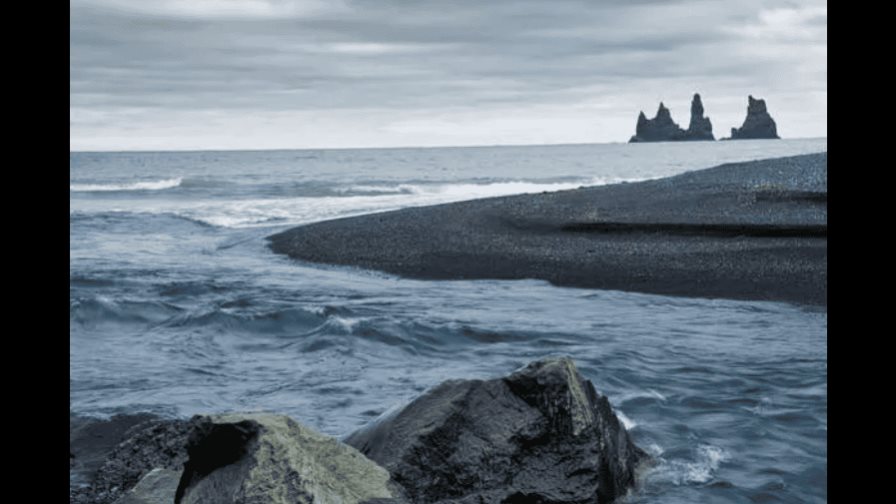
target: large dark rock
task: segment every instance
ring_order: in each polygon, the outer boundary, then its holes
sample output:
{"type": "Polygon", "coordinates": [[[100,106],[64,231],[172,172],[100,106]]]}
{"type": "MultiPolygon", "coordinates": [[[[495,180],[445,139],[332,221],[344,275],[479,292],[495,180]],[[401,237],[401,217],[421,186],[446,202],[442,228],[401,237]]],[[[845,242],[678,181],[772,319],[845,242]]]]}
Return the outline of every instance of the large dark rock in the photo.
{"type": "Polygon", "coordinates": [[[282,415],[260,414],[228,414],[194,417],[189,420],[151,420],[134,426],[124,434],[124,439],[111,450],[89,486],[71,489],[70,497],[71,504],[140,504],[181,503],[250,504],[373,503],[406,504],[401,487],[391,481],[389,473],[353,448],[335,439],[313,431],[282,415]]]}
{"type": "Polygon", "coordinates": [[[70,503],[104,504],[114,502],[132,488],[151,471],[157,468],[180,471],[187,458],[186,445],[187,438],[193,427],[192,421],[183,420],[161,420],[157,419],[143,422],[132,427],[124,433],[124,439],[111,450],[86,487],[72,487],[70,494],[70,503]]]}
{"type": "Polygon", "coordinates": [[[704,116],[704,109],[700,95],[695,93],[691,106],[691,116],[689,126],[685,134],[685,140],[715,140],[714,136],[712,132],[712,125],[710,119],[704,116]]]}
{"type": "Polygon", "coordinates": [[[741,128],[731,128],[731,139],[776,139],[781,138],[777,135],[776,124],[768,112],[765,101],[761,99],[754,99],[751,95],[748,98],[748,105],[747,116],[741,128]]]}
{"type": "Polygon", "coordinates": [[[146,413],[137,414],[121,414],[105,419],[80,416],[75,414],[70,414],[70,481],[75,486],[85,486],[94,479],[95,474],[118,444],[123,441],[131,434],[134,427],[151,420],[160,420],[157,416],[146,413]]]}
{"type": "Polygon", "coordinates": [[[227,414],[194,418],[194,428],[189,437],[187,448],[189,457],[172,501],[178,504],[313,504],[357,504],[377,500],[381,502],[401,502],[401,489],[391,481],[389,473],[353,448],[334,439],[307,428],[285,416],[268,414],[227,414]]]}
{"type": "Polygon", "coordinates": [[[679,127],[679,125],[672,120],[670,111],[661,101],[656,116],[652,119],[647,119],[643,111],[640,112],[636,127],[636,133],[628,142],[641,142],[674,141],[685,139],[685,131],[679,127]]]}
{"type": "Polygon", "coordinates": [[[172,504],[181,476],[181,471],[177,471],[166,469],[156,468],[148,473],[131,489],[120,498],[113,503],[116,504],[172,504]]]}
{"type": "Polygon", "coordinates": [[[613,412],[607,399],[596,392],[591,382],[581,377],[570,358],[550,358],[535,362],[504,378],[488,380],[452,380],[435,387],[403,408],[348,436],[345,441],[387,469],[395,481],[403,485],[409,499],[416,503],[570,503],[606,503],[624,494],[633,486],[636,469],[648,456],[632,443],[626,431],[613,412]]]}

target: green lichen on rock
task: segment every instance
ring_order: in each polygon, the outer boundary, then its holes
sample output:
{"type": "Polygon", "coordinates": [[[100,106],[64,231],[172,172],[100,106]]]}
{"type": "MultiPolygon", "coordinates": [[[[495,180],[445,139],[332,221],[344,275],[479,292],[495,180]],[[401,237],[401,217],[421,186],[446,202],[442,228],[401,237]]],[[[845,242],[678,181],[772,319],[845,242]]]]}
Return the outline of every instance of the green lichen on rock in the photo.
{"type": "Polygon", "coordinates": [[[267,414],[225,414],[205,417],[190,439],[188,450],[190,457],[183,474],[176,502],[186,504],[213,502],[224,504],[297,504],[355,504],[374,499],[395,498],[398,492],[390,482],[389,473],[354,449],[334,439],[306,428],[286,416],[267,414]],[[228,456],[237,460],[218,467],[210,467],[204,460],[229,460],[228,456]]]}
{"type": "Polygon", "coordinates": [[[114,503],[117,504],[169,504],[173,501],[180,477],[180,472],[162,468],[155,468],[148,473],[130,490],[114,503]]]}

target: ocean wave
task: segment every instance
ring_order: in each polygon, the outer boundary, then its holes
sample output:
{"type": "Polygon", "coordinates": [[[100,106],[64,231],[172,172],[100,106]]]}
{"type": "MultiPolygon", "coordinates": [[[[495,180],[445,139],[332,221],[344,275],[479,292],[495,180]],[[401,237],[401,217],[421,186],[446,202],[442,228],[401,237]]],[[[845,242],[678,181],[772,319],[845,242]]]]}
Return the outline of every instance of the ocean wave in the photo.
{"type": "Polygon", "coordinates": [[[107,232],[112,226],[127,226],[131,229],[144,231],[153,225],[164,226],[169,226],[175,221],[205,228],[215,228],[216,226],[201,219],[194,218],[186,214],[176,212],[154,211],[132,211],[121,209],[105,211],[88,212],[77,210],[70,210],[70,224],[76,224],[80,226],[95,227],[107,232]]]}
{"type": "Polygon", "coordinates": [[[707,444],[702,444],[696,447],[694,460],[685,460],[677,459],[667,460],[656,454],[659,463],[648,472],[647,479],[656,482],[670,483],[677,486],[692,484],[702,484],[710,481],[723,462],[730,460],[730,454],[721,447],[707,444]]]}
{"type": "Polygon", "coordinates": [[[104,296],[96,296],[87,298],[78,298],[70,300],[70,322],[86,327],[94,327],[105,324],[132,324],[149,326],[169,319],[182,312],[182,309],[174,305],[157,301],[146,301],[114,300],[104,296]]]}
{"type": "Polygon", "coordinates": [[[627,416],[620,410],[616,407],[615,413],[620,422],[622,423],[626,430],[631,430],[638,426],[638,423],[634,421],[627,416]]]}
{"type": "Polygon", "coordinates": [[[616,400],[618,404],[625,404],[631,402],[639,405],[642,404],[649,404],[657,401],[664,402],[667,400],[664,395],[652,389],[648,389],[644,390],[639,390],[627,392],[620,395],[616,400]]]}
{"type": "Polygon", "coordinates": [[[385,184],[354,185],[336,189],[337,192],[347,195],[394,195],[398,194],[413,195],[435,195],[450,197],[454,196],[469,199],[502,196],[517,194],[558,191],[573,189],[585,186],[595,186],[626,182],[634,182],[646,180],[643,178],[603,177],[593,177],[561,182],[559,181],[550,182],[519,180],[499,181],[483,183],[447,183],[413,184],[404,183],[391,185],[385,184]]]}
{"type": "Polygon", "coordinates": [[[70,184],[70,192],[102,192],[125,191],[152,191],[169,189],[179,187],[184,180],[180,177],[172,178],[153,181],[144,181],[128,183],[90,184],[80,183],[70,184]]]}
{"type": "Polygon", "coordinates": [[[527,193],[573,189],[581,186],[606,184],[621,181],[616,179],[595,178],[573,182],[560,182],[542,183],[535,181],[512,181],[485,183],[431,184],[411,184],[356,186],[338,189],[339,195],[235,199],[209,199],[198,201],[178,201],[78,202],[70,213],[84,213],[90,206],[99,212],[125,212],[155,214],[172,214],[192,221],[223,228],[245,228],[296,225],[412,207],[448,203],[467,200],[527,193]]]}

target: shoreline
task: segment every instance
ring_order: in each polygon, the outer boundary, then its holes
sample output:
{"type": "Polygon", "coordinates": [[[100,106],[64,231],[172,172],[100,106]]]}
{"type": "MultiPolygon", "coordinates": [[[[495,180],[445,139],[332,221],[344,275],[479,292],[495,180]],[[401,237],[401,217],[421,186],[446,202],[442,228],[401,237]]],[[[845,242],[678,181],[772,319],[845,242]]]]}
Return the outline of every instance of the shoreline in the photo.
{"type": "Polygon", "coordinates": [[[303,261],[378,270],[411,278],[441,280],[478,279],[542,279],[561,286],[618,290],[677,296],[789,302],[827,307],[827,153],[805,155],[728,164],[655,180],[580,188],[557,192],[494,197],[345,218],[300,226],[268,237],[272,251],[303,261]]]}

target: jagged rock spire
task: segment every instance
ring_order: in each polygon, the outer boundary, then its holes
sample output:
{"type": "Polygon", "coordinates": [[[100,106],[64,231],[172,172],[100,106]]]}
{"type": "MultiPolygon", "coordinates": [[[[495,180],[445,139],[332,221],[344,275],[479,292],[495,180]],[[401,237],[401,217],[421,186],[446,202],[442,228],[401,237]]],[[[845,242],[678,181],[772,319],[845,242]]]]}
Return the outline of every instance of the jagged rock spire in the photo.
{"type": "Polygon", "coordinates": [[[642,110],[639,115],[636,127],[636,134],[629,141],[634,142],[676,141],[689,140],[714,140],[712,132],[712,126],[708,118],[703,117],[703,106],[699,94],[695,94],[691,109],[691,120],[688,130],[684,130],[673,121],[670,110],[661,101],[654,119],[647,119],[642,110]]]}
{"type": "Polygon", "coordinates": [[[748,98],[747,116],[741,128],[731,128],[731,139],[776,139],[781,138],[777,135],[776,124],[768,112],[766,104],[763,99],[755,99],[751,94],[748,98]]]}
{"type": "Polygon", "coordinates": [[[704,117],[704,110],[701,98],[699,93],[695,93],[691,105],[691,116],[689,126],[685,136],[687,140],[714,140],[711,121],[708,117],[704,117]]]}

